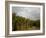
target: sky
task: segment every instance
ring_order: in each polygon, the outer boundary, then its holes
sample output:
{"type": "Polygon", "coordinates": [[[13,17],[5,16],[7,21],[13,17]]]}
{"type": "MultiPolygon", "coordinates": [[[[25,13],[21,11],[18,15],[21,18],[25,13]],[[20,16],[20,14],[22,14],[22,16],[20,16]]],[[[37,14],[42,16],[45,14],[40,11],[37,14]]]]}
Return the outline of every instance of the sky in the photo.
{"type": "Polygon", "coordinates": [[[36,20],[40,19],[40,8],[38,7],[12,7],[12,13],[16,13],[16,16],[19,16],[27,18],[32,20],[36,20]]]}

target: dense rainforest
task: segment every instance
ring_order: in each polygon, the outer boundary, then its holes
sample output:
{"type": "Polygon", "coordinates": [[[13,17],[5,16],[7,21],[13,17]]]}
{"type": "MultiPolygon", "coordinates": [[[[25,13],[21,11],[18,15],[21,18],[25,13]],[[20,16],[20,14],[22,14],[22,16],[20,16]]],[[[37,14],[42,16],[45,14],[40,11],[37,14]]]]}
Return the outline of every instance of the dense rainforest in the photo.
{"type": "Polygon", "coordinates": [[[18,31],[29,30],[39,30],[40,28],[40,20],[36,20],[36,21],[30,19],[26,19],[25,17],[16,16],[16,14],[14,13],[12,13],[12,31],[18,31]]]}

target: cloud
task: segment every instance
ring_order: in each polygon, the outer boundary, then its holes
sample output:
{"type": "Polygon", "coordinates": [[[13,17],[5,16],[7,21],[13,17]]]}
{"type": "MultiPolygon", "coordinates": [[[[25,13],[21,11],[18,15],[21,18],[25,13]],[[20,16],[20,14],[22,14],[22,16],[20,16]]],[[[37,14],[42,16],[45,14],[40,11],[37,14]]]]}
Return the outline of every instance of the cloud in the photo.
{"type": "Polygon", "coordinates": [[[34,20],[40,19],[40,8],[38,7],[12,7],[12,12],[15,12],[16,14],[16,16],[21,16],[27,18],[34,20]]]}

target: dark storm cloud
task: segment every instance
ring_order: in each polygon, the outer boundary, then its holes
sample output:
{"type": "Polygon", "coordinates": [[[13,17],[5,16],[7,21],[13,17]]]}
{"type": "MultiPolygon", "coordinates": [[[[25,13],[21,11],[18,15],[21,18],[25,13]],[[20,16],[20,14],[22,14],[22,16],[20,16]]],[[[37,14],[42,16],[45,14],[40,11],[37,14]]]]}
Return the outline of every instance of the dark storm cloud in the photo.
{"type": "Polygon", "coordinates": [[[40,19],[40,8],[38,7],[12,7],[12,11],[16,13],[16,16],[21,16],[27,18],[34,20],[40,19]]]}

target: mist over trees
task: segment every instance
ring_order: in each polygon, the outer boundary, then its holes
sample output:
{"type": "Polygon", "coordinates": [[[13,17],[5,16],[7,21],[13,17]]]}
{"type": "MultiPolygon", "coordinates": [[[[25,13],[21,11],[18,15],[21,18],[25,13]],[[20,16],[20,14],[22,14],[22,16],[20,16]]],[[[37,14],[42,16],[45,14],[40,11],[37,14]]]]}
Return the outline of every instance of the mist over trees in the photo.
{"type": "Polygon", "coordinates": [[[14,13],[12,13],[12,31],[16,31],[19,30],[17,31],[22,30],[34,30],[31,28],[37,27],[34,29],[40,29],[40,20],[36,20],[36,21],[28,19],[27,19],[24,17],[16,16],[16,14],[14,13]]]}

